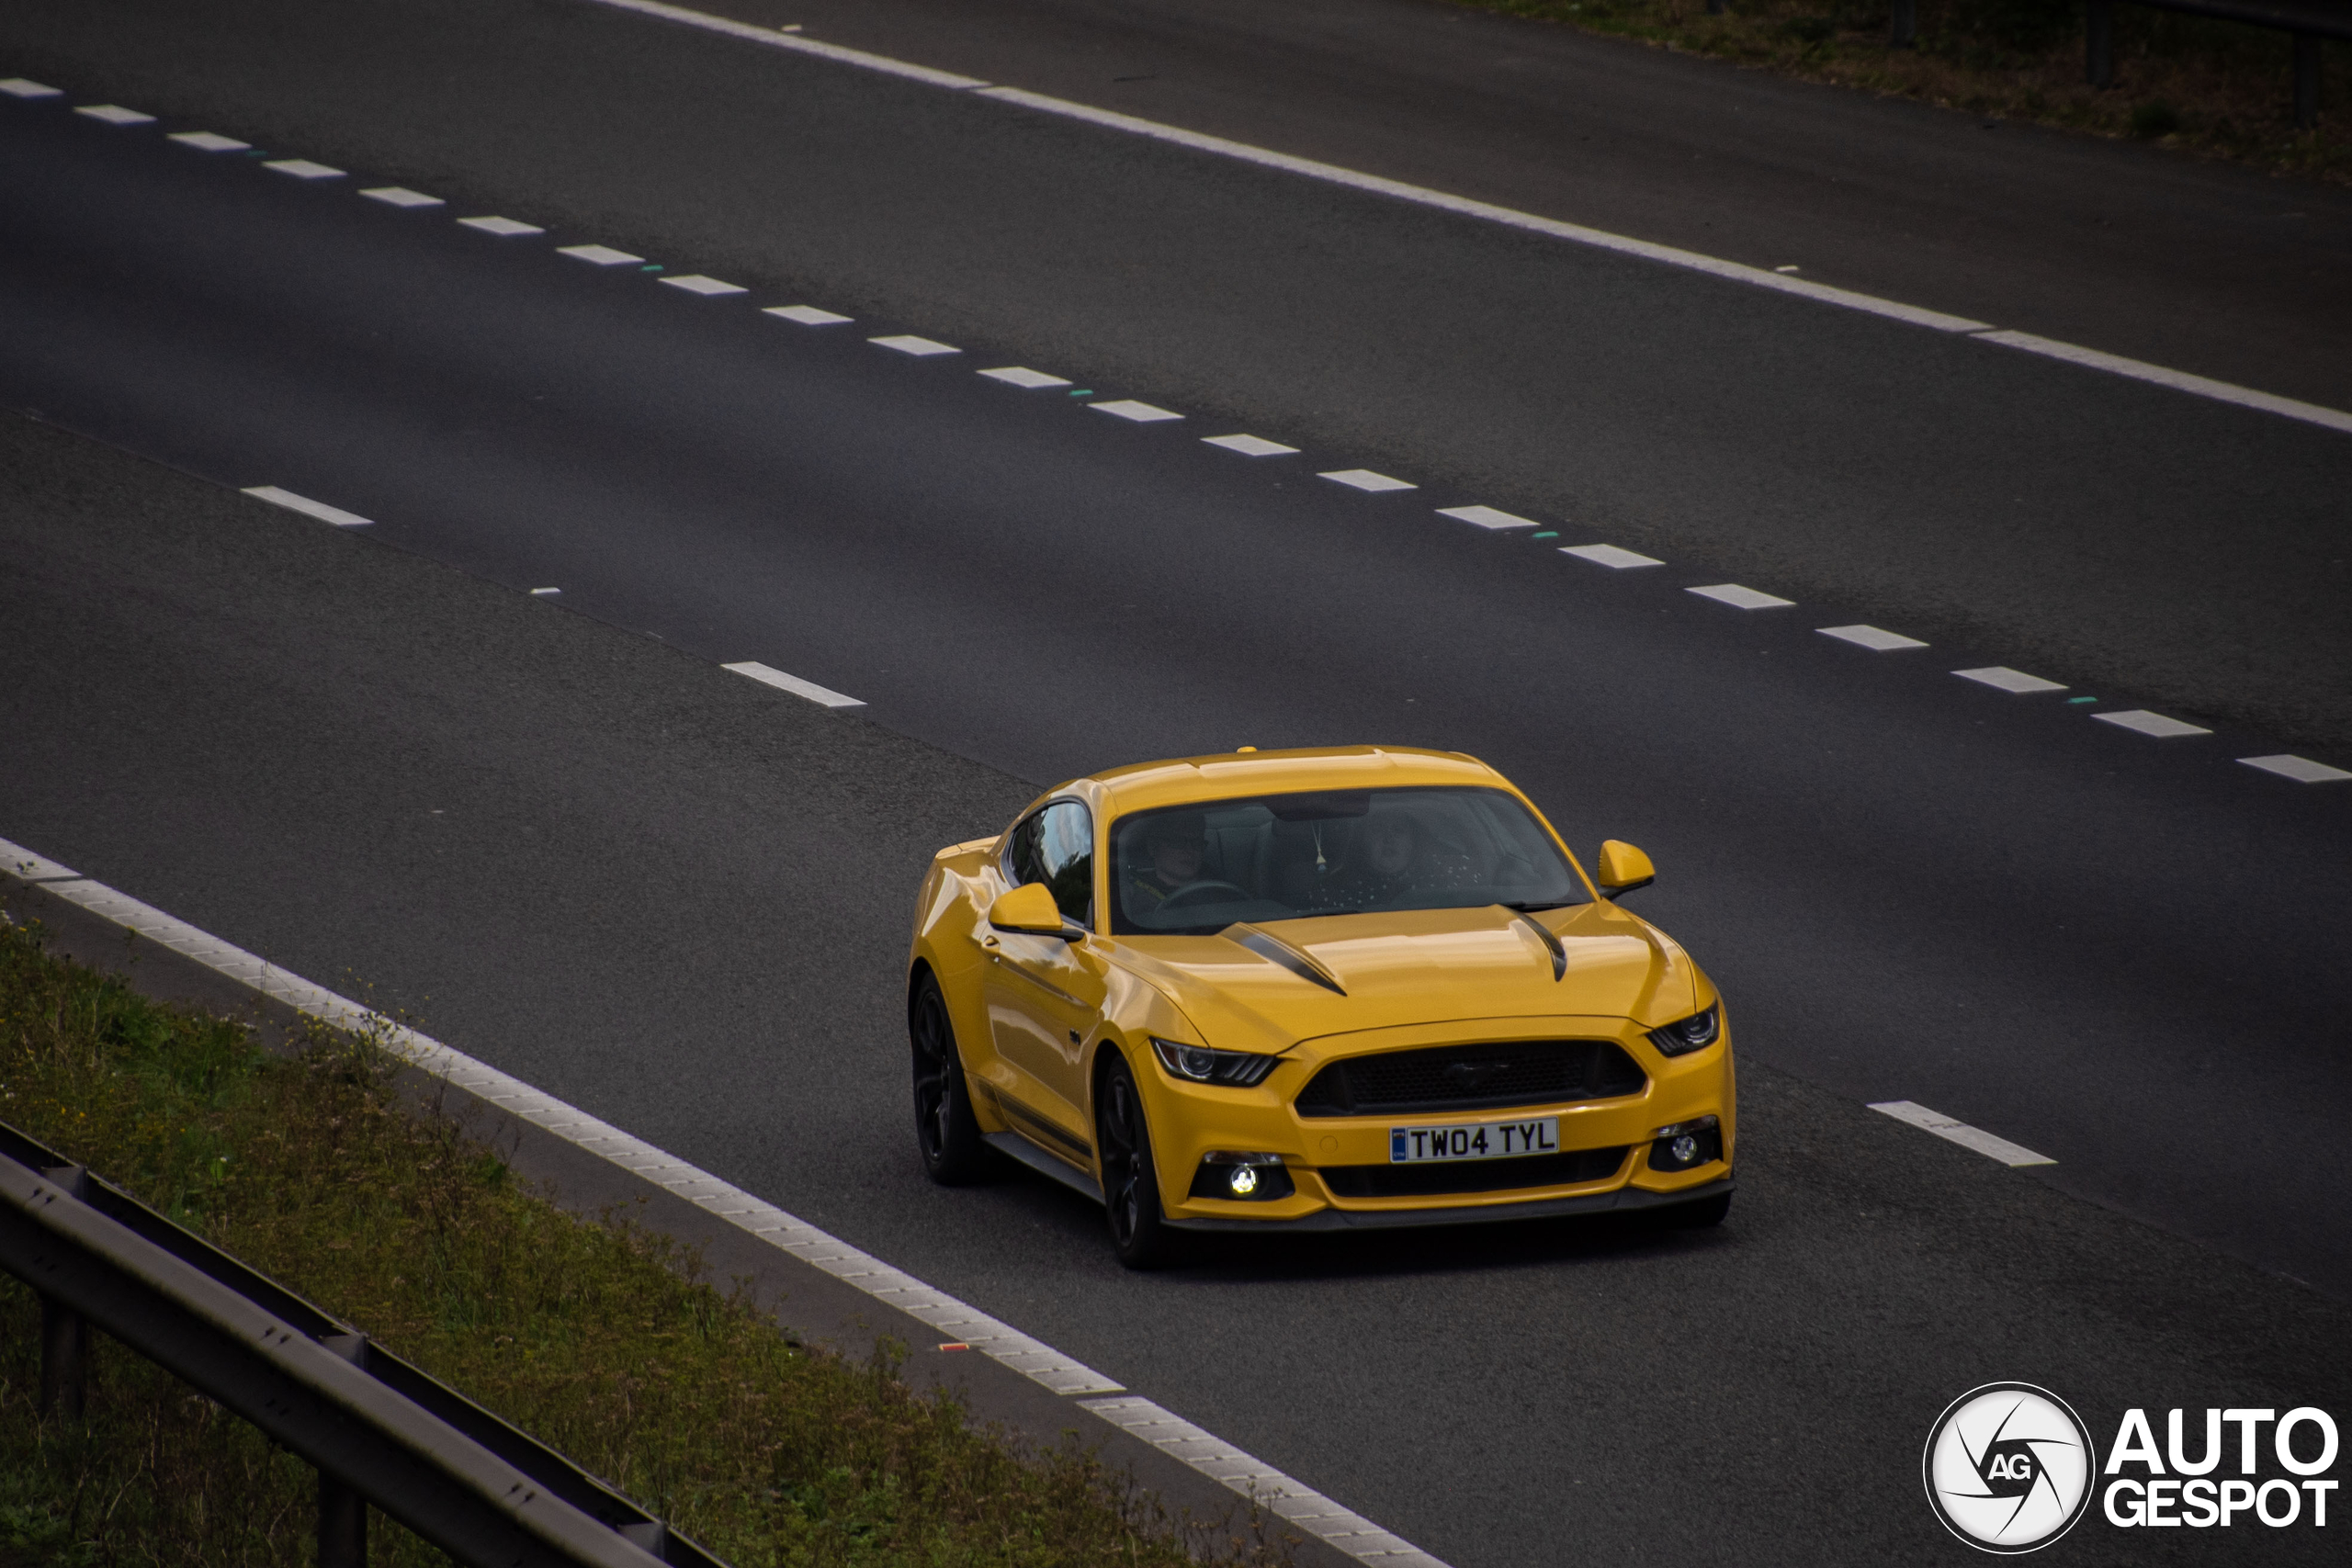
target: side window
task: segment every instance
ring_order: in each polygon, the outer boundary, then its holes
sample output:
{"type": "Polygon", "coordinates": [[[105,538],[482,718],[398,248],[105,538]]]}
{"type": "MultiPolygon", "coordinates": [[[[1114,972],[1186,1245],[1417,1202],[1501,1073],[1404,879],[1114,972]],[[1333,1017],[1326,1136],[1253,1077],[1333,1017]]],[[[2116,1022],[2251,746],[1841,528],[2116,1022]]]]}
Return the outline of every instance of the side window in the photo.
{"type": "Polygon", "coordinates": [[[1013,829],[1004,858],[1008,877],[1015,886],[1043,882],[1048,888],[1065,917],[1089,928],[1092,927],[1093,853],[1091,815],[1080,803],[1061,800],[1025,819],[1013,829]]]}

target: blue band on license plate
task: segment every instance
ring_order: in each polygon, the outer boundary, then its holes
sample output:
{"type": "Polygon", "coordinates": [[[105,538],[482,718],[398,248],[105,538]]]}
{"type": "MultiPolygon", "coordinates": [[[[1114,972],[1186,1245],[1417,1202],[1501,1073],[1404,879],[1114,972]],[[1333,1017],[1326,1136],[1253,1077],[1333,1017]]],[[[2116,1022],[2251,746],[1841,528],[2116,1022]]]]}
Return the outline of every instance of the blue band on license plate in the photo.
{"type": "Polygon", "coordinates": [[[1558,1117],[1544,1117],[1463,1125],[1410,1127],[1392,1127],[1390,1163],[1407,1163],[1509,1158],[1558,1153],[1558,1117]]]}

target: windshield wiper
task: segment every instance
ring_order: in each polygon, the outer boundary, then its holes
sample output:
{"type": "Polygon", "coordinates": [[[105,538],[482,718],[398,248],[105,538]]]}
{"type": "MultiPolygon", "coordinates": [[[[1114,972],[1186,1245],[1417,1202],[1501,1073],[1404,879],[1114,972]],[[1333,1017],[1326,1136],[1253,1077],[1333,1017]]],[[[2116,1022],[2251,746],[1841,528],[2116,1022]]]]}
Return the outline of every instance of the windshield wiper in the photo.
{"type": "Polygon", "coordinates": [[[1567,901],[1522,901],[1519,902],[1500,901],[1498,906],[1520,913],[1542,912],[1573,906],[1567,901]]]}

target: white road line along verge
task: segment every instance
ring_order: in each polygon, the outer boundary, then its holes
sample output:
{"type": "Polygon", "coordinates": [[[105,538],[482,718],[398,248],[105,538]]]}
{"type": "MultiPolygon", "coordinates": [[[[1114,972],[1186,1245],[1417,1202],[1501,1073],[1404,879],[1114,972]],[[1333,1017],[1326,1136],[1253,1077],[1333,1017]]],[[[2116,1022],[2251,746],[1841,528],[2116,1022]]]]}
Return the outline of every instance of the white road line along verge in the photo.
{"type": "Polygon", "coordinates": [[[959,354],[961,349],[914,334],[897,334],[868,338],[869,344],[916,357],[959,354]]]}
{"type": "Polygon", "coordinates": [[[1015,366],[979,370],[977,375],[1023,389],[1036,389],[1071,386],[1070,380],[1023,367],[1015,366]]]}
{"type": "Polygon", "coordinates": [[[264,162],[262,167],[290,177],[308,181],[326,180],[344,177],[345,171],[301,158],[292,158],[264,162]]]}
{"type": "Polygon", "coordinates": [[[1294,455],[1300,449],[1250,434],[1238,434],[1203,439],[1204,444],[1252,457],[1284,455],[1294,455]]]}
{"type": "MultiPolygon", "coordinates": [[[[1050,1347],[769,1203],[514,1077],[13,842],[0,839],[0,865],[49,894],[332,1027],[362,1036],[407,1063],[470,1094],[504,1115],[539,1128],[693,1204],[1064,1396],[1124,1394],[1123,1385],[1050,1347]]],[[[1447,1568],[1439,1559],[1148,1400],[1078,1399],[1089,1412],[1241,1494],[1262,1501],[1276,1516],[1376,1568],[1447,1568]]]]}
{"type": "Polygon", "coordinates": [[[866,706],[864,702],[755,661],[740,661],[721,665],[723,669],[831,708],[842,709],[866,706]]]}
{"type": "Polygon", "coordinates": [[[1910,1101],[1872,1102],[1869,1108],[2012,1167],[2046,1166],[2057,1164],[2055,1160],[1910,1101]]]}
{"type": "Polygon", "coordinates": [[[980,96],[1316,180],[1821,303],[2004,346],[2350,434],[2352,414],[2023,333],[2004,331],[1990,323],[1810,281],[1790,273],[1742,264],[1560,220],[1081,104],[761,28],[653,0],[589,0],[594,4],[656,17],[752,42],[980,96]]]}
{"type": "Polygon", "coordinates": [[[341,527],[372,526],[371,520],[305,497],[276,486],[245,487],[243,493],[341,527]]]}
{"type": "Polygon", "coordinates": [[[1438,1559],[1201,1428],[1176,1416],[1146,1398],[1128,1396],[1078,1401],[1084,1407],[1117,1427],[1266,1506],[1276,1517],[1363,1561],[1387,1568],[1446,1568],[1438,1559]]]}
{"type": "Polygon", "coordinates": [[[1356,468],[1321,472],[1317,477],[1363,491],[1376,493],[1418,489],[1418,485],[1367,469],[1356,468]]]}
{"type": "Polygon", "coordinates": [[[658,280],[667,286],[702,296],[729,296],[750,292],[746,287],[735,285],[697,274],[668,276],[658,280]]]}
{"type": "Polygon", "coordinates": [[[810,306],[796,305],[764,308],[764,313],[804,325],[814,326],[848,323],[854,318],[810,306]]]}
{"type": "Polygon", "coordinates": [[[588,243],[558,248],[557,254],[582,261],[599,266],[609,266],[628,264],[642,264],[643,257],[601,244],[588,243]]]}
{"type": "Polygon", "coordinates": [[[482,216],[458,220],[459,225],[501,237],[507,237],[544,233],[545,228],[498,216],[482,216]]]}
{"type": "Polygon", "coordinates": [[[1660,566],[1665,564],[1662,560],[1609,544],[1595,544],[1585,546],[1562,547],[1560,552],[1613,570],[1622,570],[1660,566]]]}
{"type": "Polygon", "coordinates": [[[1541,527],[1536,521],[1486,505],[1478,504],[1459,507],[1438,509],[1438,514],[1492,530],[1541,527]]]}
{"type": "Polygon", "coordinates": [[[361,190],[358,194],[363,197],[401,209],[446,206],[442,198],[435,197],[408,188],[394,186],[375,187],[361,190]]]}
{"type": "Polygon", "coordinates": [[[1182,414],[1134,400],[1113,400],[1086,405],[1093,411],[1139,423],[1159,423],[1183,419],[1182,414]]]}
{"type": "Polygon", "coordinates": [[[62,90],[22,77],[0,78],[0,94],[21,99],[30,100],[62,96],[62,90]]]}
{"type": "Polygon", "coordinates": [[[155,119],[154,116],[112,104],[78,107],[74,113],[113,125],[127,126],[153,123],[155,119]]]}
{"type": "Polygon", "coordinates": [[[208,131],[192,131],[170,134],[166,140],[203,152],[213,152],[250,150],[251,143],[208,131]]]}

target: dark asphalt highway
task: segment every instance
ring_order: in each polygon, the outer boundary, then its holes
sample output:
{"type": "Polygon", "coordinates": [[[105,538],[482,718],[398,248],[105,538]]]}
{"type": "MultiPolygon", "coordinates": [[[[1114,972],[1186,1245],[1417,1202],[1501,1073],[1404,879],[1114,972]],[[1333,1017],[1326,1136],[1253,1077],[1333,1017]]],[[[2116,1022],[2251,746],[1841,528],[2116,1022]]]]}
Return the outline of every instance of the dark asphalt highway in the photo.
{"type": "Polygon", "coordinates": [[[2346,618],[2325,562],[2352,448],[2342,436],[1867,318],[1496,231],[906,85],[565,6],[492,7],[376,65],[440,77],[441,103],[493,113],[462,75],[541,28],[531,92],[577,104],[558,128],[518,113],[468,171],[353,154],[368,113],[391,142],[447,119],[307,86],[237,119],[114,128],[66,107],[109,98],[164,112],[220,88],[204,71],[69,85],[67,102],[0,102],[0,402],[186,471],[175,475],[29,425],[10,427],[1,831],[330,986],[372,985],[446,1039],[755,1190],[1075,1353],[1467,1568],[1736,1541],[1738,1562],[1926,1551],[1910,1448],[1943,1401],[1984,1376],[2075,1378],[2110,1404],[2342,1403],[2341,1307],[2221,1255],[2352,1292],[2352,1179],[2324,1155],[2347,1111],[2346,795],[2235,765],[2287,743],[2231,715],[2288,713],[2254,675],[2292,667],[2305,714],[2326,716],[2346,618]],[[1641,907],[1693,946],[1731,996],[1753,1072],[1750,1188],[1724,1237],[1668,1245],[1577,1232],[1235,1258],[1158,1283],[1117,1276],[1079,1207],[1029,1182],[949,1200],[922,1187],[906,1145],[893,992],[904,898],[930,846],[994,829],[1039,782],[1150,754],[1365,739],[1471,750],[1517,776],[1580,848],[1633,838],[1662,868],[1641,907]],[[656,140],[602,165],[612,206],[582,212],[593,141],[656,102],[721,137],[863,167],[807,185],[656,140]],[[2216,698],[2186,708],[2152,643],[2068,660],[2068,595],[2112,568],[2078,618],[2113,631],[2111,592],[2161,605],[2216,698]],[[1029,258],[1052,243],[1105,260],[1114,240],[1148,278],[1188,275],[1186,302],[1139,326],[1029,258]],[[2164,706],[2221,733],[2160,741],[1948,673],[2016,663],[2115,707],[2164,706]],[[1914,1099],[2055,1157],[2045,1173],[2014,1174],[1857,1108],[1914,1099]],[[1800,514],[1889,515],[1949,517],[1846,573],[1800,514]],[[1743,1472],[1798,1422],[1880,1506],[1839,1518],[1831,1481],[1743,1472]],[[1622,502],[1755,520],[1749,555],[1685,557],[1622,502]],[[915,225],[963,299],[848,265],[891,223],[915,225]],[[1011,363],[1183,412],[1152,425],[973,375],[1011,363]],[[590,241],[750,288],[707,299],[555,254],[590,241]],[[711,667],[756,659],[866,700],[865,717],[831,716],[711,667]],[[201,128],[353,171],[312,184],[162,139],[201,128]],[[187,479],[281,486],[377,520],[355,537],[187,479]],[[1412,428],[1445,333],[1481,387],[1450,423],[1412,428]],[[1544,542],[1435,516],[1469,502],[1519,507],[1568,531],[1544,542]],[[1296,330],[1150,353],[1221,308],[1296,330]],[[1597,540],[1656,548],[1667,567],[1611,573],[1552,547],[1597,540]],[[1866,620],[1932,646],[1878,655],[1813,631],[1866,620]],[[1682,592],[1731,578],[1801,603],[1746,613],[1682,592]],[[457,205],[400,211],[353,193],[398,179],[457,205]],[[1306,449],[1252,460],[1200,441],[1243,429],[1306,449]],[[1315,477],[1362,466],[1423,486],[1372,496],[1315,477]],[[863,318],[810,329],[758,311],[800,299],[863,318]],[[1269,381],[1324,329],[1329,375],[1269,381]],[[1699,1513],[1673,1506],[1689,1473],[1736,1477],[1699,1513]],[[915,359],[868,344],[906,331],[965,350],[915,359]],[[480,212],[549,226],[506,239],[456,225],[480,212]],[[2052,582],[2035,550],[2096,557],[2052,582]],[[1385,377],[1369,418],[1335,408],[1385,377]]]}

